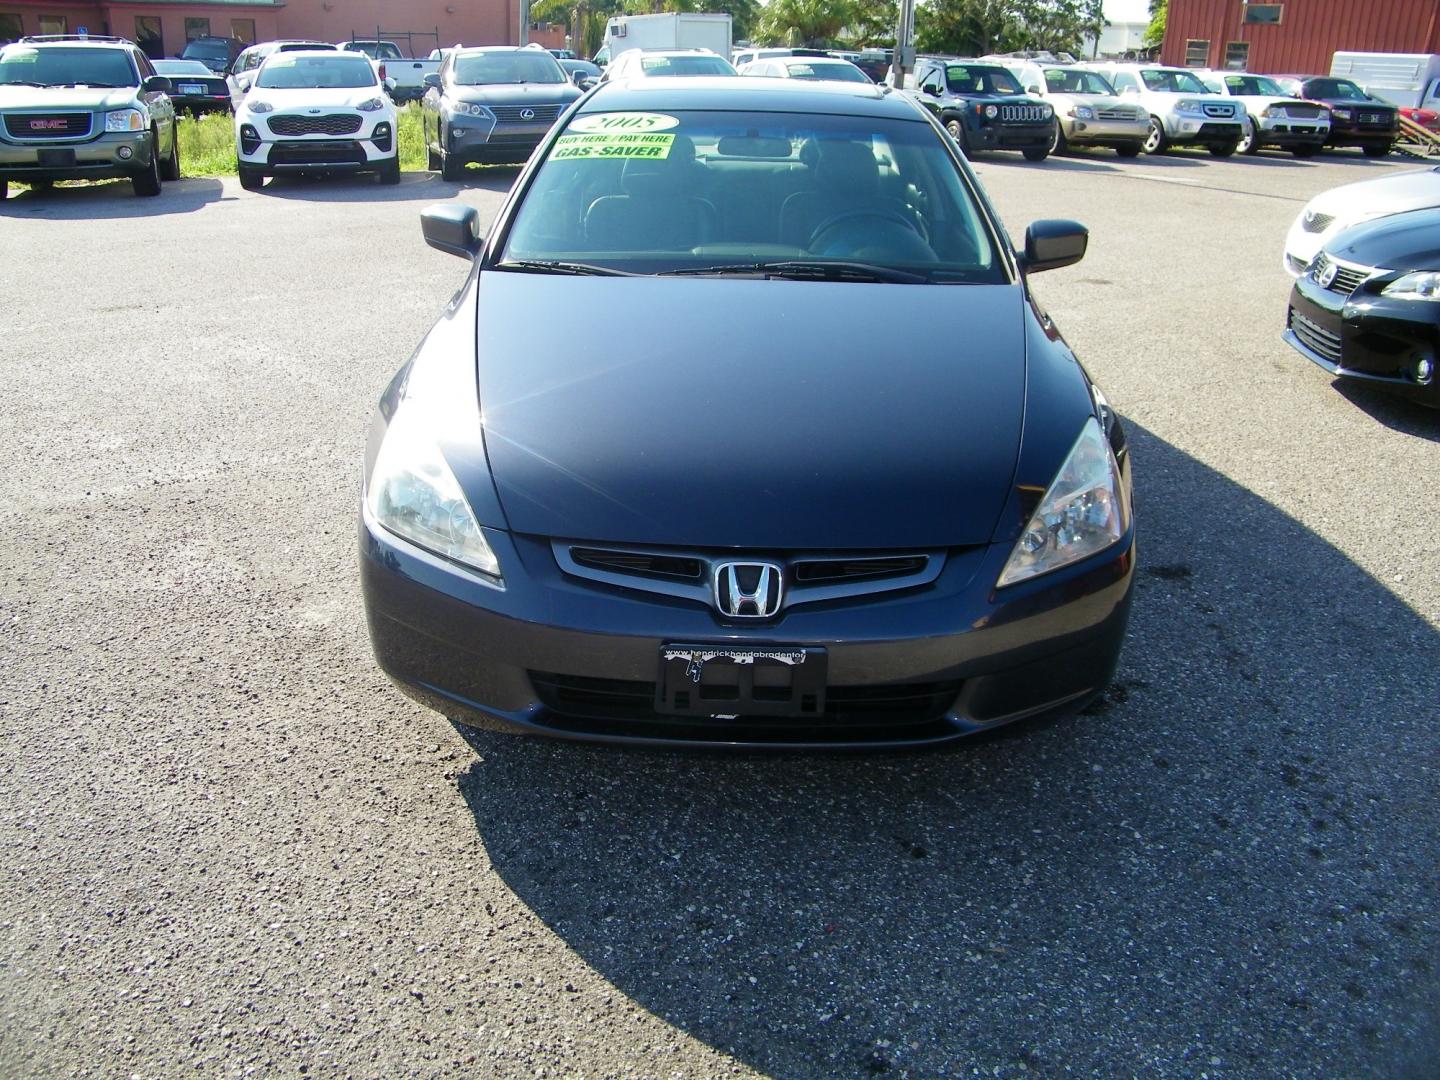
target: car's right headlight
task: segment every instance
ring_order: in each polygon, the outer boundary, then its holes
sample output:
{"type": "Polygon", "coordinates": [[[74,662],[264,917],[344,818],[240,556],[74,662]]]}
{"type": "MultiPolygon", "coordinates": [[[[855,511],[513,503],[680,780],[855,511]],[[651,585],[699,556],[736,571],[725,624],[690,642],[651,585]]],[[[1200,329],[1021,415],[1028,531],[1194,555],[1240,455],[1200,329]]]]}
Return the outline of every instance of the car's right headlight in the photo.
{"type": "Polygon", "coordinates": [[[1204,111],[1203,106],[1200,102],[1188,100],[1183,100],[1175,104],[1175,111],[1183,115],[1203,115],[1204,111]]]}
{"type": "Polygon", "coordinates": [[[449,103],[451,113],[485,119],[492,118],[489,110],[478,104],[460,101],[449,103]]]}
{"type": "Polygon", "coordinates": [[[253,113],[260,114],[268,113],[274,111],[274,106],[266,101],[260,100],[253,100],[246,103],[246,107],[253,113]]]}
{"type": "Polygon", "coordinates": [[[501,577],[497,558],[485,538],[459,484],[436,443],[420,423],[413,405],[403,406],[393,415],[372,469],[366,496],[369,513],[381,526],[416,545],[497,578],[501,577]]]}
{"type": "Polygon", "coordinates": [[[1092,120],[1094,117],[1094,112],[1089,106],[1083,105],[1074,105],[1069,112],[1069,115],[1074,118],[1084,120],[1092,120]]]}
{"type": "Polygon", "coordinates": [[[144,114],[135,109],[125,109],[106,113],[105,119],[105,131],[110,132],[145,131],[146,125],[144,114]]]}
{"type": "Polygon", "coordinates": [[[1052,571],[1098,553],[1118,543],[1128,530],[1129,512],[1117,461],[1097,418],[1089,417],[1067,458],[1024,529],[997,581],[997,587],[1012,585],[1052,571]]]}

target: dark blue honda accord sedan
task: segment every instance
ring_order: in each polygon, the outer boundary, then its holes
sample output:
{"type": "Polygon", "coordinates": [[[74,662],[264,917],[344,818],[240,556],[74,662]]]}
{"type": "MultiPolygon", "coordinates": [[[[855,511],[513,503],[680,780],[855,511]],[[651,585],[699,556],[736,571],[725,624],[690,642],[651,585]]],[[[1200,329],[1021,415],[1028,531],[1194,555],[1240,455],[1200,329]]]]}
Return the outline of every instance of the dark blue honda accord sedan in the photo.
{"type": "Polygon", "coordinates": [[[908,95],[848,83],[822,87],[784,80],[691,79],[606,84],[565,114],[522,172],[486,237],[472,208],[446,203],[422,215],[427,242],[474,262],[466,283],[382,397],[368,444],[360,533],[363,591],[376,658],[405,692],[460,722],[577,739],[680,745],[907,746],[941,743],[1018,719],[1074,711],[1103,689],[1116,664],[1127,620],[1135,553],[1127,446],[1120,422],[1028,289],[1025,275],[1078,261],[1088,238],[1075,222],[1037,221],[1016,253],[957,146],[908,95]]]}

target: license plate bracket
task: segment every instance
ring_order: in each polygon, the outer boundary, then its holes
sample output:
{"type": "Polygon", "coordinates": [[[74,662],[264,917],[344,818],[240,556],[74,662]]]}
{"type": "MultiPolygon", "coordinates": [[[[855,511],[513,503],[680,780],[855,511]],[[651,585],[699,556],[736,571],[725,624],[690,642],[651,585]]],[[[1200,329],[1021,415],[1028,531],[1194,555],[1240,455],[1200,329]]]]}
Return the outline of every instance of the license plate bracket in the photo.
{"type": "Polygon", "coordinates": [[[73,167],[76,163],[76,157],[74,149],[68,148],[43,148],[38,151],[38,164],[43,167],[50,168],[64,168],[73,167]]]}
{"type": "Polygon", "coordinates": [[[668,715],[722,717],[752,716],[819,717],[824,714],[828,654],[824,648],[782,645],[736,646],[721,644],[666,644],[661,650],[655,700],[655,712],[668,715]]]}

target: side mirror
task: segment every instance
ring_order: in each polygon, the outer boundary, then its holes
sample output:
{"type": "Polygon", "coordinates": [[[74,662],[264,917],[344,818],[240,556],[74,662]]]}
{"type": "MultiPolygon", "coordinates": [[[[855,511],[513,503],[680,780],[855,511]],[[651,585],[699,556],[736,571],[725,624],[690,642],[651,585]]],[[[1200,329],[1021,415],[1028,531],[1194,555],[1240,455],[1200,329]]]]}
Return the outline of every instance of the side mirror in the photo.
{"type": "Polygon", "coordinates": [[[396,80],[392,77],[383,78],[383,86],[387,93],[392,94],[396,88],[397,84],[396,80]]]}
{"type": "Polygon", "coordinates": [[[247,75],[241,75],[236,78],[236,85],[239,91],[243,94],[248,92],[251,86],[251,78],[247,75]]]}
{"type": "Polygon", "coordinates": [[[1025,87],[1025,91],[1029,94],[1038,96],[1041,94],[1041,90],[1039,86],[1035,84],[1032,84],[1025,87]]]}
{"type": "Polygon", "coordinates": [[[1024,253],[1021,260],[1022,267],[1029,274],[1072,265],[1084,257],[1088,244],[1088,229],[1075,221],[1050,219],[1033,222],[1026,230],[1024,253]]]}
{"type": "Polygon", "coordinates": [[[941,96],[939,88],[933,84],[926,84],[921,87],[922,93],[935,97],[941,96]]]}
{"type": "Polygon", "coordinates": [[[423,234],[427,245],[447,253],[472,260],[482,248],[483,234],[479,226],[479,213],[474,207],[459,203],[442,203],[428,207],[421,212],[423,234]]]}
{"type": "Polygon", "coordinates": [[[426,88],[434,88],[438,89],[440,86],[440,77],[438,73],[432,72],[424,75],[422,80],[423,84],[426,88]]]}
{"type": "Polygon", "coordinates": [[[168,77],[157,75],[146,77],[142,84],[142,89],[146,92],[169,94],[173,93],[173,84],[168,77]]]}
{"type": "Polygon", "coordinates": [[[586,73],[582,70],[577,69],[571,73],[571,80],[576,87],[581,89],[585,89],[585,84],[587,77],[586,73]]]}

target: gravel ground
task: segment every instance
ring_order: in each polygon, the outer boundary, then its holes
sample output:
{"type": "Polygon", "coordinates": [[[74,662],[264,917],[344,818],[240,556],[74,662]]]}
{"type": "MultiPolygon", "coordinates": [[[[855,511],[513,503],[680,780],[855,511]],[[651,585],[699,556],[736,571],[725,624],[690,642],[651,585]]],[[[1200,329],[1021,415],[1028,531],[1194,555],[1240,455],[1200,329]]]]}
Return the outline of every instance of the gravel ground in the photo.
{"type": "Polygon", "coordinates": [[[1342,390],[1279,342],[1288,280],[1278,267],[1285,228],[1315,191],[1402,166],[1351,157],[1217,161],[1192,155],[1122,164],[1102,153],[1035,166],[996,156],[978,166],[1013,235],[1034,217],[1077,217],[1093,228],[1086,261],[1036,279],[1036,290],[1131,426],[1143,553],[1130,639],[1114,687],[1087,715],[930,754],[772,757],[629,752],[469,733],[408,702],[374,668],[358,596],[354,527],[364,426],[378,394],[463,278],[464,264],[423,247],[416,214],[427,203],[457,196],[493,215],[514,171],[488,170],[460,188],[417,173],[399,187],[281,180],[259,195],[216,180],[170,184],[159,200],[136,200],[119,184],[25,196],[0,204],[0,367],[7,385],[0,415],[0,1075],[150,1076],[259,1074],[550,1077],[1433,1077],[1440,1068],[1436,649],[1440,623],[1440,416],[1366,392],[1342,390]]]}

